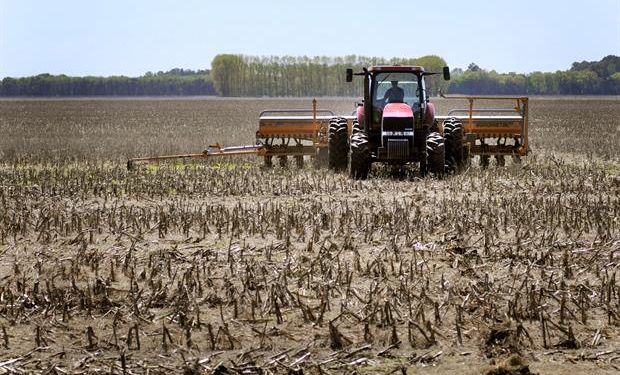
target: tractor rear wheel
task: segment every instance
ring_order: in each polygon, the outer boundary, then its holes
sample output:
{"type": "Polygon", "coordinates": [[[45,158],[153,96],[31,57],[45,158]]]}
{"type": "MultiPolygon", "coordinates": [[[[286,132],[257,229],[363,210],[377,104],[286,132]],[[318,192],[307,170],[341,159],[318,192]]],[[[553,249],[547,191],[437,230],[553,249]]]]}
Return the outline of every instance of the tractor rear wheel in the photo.
{"type": "Polygon", "coordinates": [[[445,148],[444,139],[439,132],[432,132],[427,135],[426,140],[426,153],[425,158],[426,166],[425,171],[432,173],[436,175],[443,175],[445,168],[445,148]]]}
{"type": "Polygon", "coordinates": [[[350,139],[349,171],[352,178],[360,180],[368,179],[367,178],[371,168],[371,157],[368,139],[368,137],[366,133],[360,130],[352,135],[350,139]]]}
{"type": "Polygon", "coordinates": [[[330,120],[329,131],[329,155],[328,153],[329,168],[336,171],[342,171],[346,170],[348,164],[349,142],[347,123],[346,119],[342,118],[334,118],[330,120]]]}
{"type": "Polygon", "coordinates": [[[456,171],[464,165],[466,161],[465,148],[463,144],[464,135],[462,122],[455,118],[449,118],[443,122],[445,145],[445,157],[446,167],[448,171],[456,171]]]}

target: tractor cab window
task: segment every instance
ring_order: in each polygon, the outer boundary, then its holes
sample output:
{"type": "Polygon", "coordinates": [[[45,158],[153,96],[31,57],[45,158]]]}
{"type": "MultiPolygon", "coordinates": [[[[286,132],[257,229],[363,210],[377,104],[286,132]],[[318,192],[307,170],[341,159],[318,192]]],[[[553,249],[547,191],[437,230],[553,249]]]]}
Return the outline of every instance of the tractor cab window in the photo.
{"type": "Polygon", "coordinates": [[[418,83],[418,78],[415,74],[407,72],[382,72],[377,74],[374,80],[373,95],[373,104],[375,108],[382,108],[389,103],[405,103],[412,107],[414,110],[418,110],[420,106],[419,102],[418,83]]]}

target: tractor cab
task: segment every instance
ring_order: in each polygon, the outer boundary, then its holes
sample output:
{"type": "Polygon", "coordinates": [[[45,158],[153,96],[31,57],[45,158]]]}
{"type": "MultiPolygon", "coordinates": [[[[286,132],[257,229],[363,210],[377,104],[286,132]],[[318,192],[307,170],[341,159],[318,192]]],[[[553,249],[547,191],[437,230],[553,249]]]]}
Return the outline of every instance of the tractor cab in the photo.
{"type": "MultiPolygon", "coordinates": [[[[380,130],[386,114],[391,117],[392,109],[399,108],[398,116],[402,117],[404,108],[402,104],[406,104],[411,111],[411,117],[417,128],[425,124],[433,124],[434,109],[427,99],[424,77],[432,73],[425,72],[424,68],[417,66],[395,65],[381,65],[370,67],[362,72],[354,75],[364,75],[364,104],[358,108],[357,117],[361,127],[370,133],[380,130]],[[397,106],[391,106],[391,104],[401,104],[397,106]]],[[[347,71],[347,81],[352,81],[353,71],[347,71]]]]}
{"type": "Polygon", "coordinates": [[[412,73],[404,72],[380,72],[374,76],[372,89],[373,105],[376,108],[383,108],[386,104],[393,103],[405,103],[414,108],[419,108],[420,104],[420,92],[419,87],[423,86],[423,80],[418,76],[412,73]],[[403,95],[400,98],[399,93],[403,95]]]}
{"type": "Polygon", "coordinates": [[[386,107],[388,107],[387,113],[391,113],[390,108],[401,108],[401,114],[404,108],[403,103],[410,108],[412,115],[420,112],[423,100],[420,96],[424,91],[424,82],[423,77],[413,72],[398,72],[380,71],[370,77],[371,84],[370,95],[372,99],[372,119],[370,127],[375,129],[380,127],[386,107]],[[390,104],[401,104],[398,106],[394,106],[390,104]]]}

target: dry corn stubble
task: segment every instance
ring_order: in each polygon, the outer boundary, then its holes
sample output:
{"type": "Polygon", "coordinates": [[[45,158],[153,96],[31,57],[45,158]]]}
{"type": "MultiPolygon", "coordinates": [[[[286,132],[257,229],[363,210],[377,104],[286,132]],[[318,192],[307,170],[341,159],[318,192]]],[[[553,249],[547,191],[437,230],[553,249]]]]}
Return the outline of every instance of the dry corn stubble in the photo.
{"type": "MultiPolygon", "coordinates": [[[[0,106],[4,164],[0,170],[0,307],[2,368],[17,371],[117,372],[208,371],[254,372],[381,373],[431,365],[441,372],[467,364],[478,374],[492,362],[524,357],[533,371],[553,372],[553,363],[574,363],[585,372],[592,366],[611,372],[619,366],[620,283],[618,279],[620,195],[618,153],[617,101],[539,98],[532,101],[532,155],[521,164],[483,170],[474,165],[466,172],[440,180],[419,179],[415,173],[396,177],[378,168],[370,180],[361,182],[325,170],[261,169],[254,159],[228,159],[196,164],[147,167],[129,173],[118,160],[141,153],[200,150],[209,141],[251,142],[258,111],[268,107],[306,107],[306,100],[170,100],[1,101],[0,106]],[[602,114],[590,120],[592,106],[602,114]]],[[[350,100],[333,99],[326,102],[340,114],[350,110],[350,100]]],[[[440,111],[450,105],[440,100],[440,111]]]]}

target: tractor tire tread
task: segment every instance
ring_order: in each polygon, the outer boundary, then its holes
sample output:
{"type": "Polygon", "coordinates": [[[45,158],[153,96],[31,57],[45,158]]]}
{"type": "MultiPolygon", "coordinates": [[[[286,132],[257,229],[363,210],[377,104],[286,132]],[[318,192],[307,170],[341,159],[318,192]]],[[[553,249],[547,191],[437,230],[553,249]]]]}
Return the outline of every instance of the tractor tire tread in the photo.
{"type": "Polygon", "coordinates": [[[330,120],[329,129],[328,165],[331,170],[338,171],[342,171],[346,170],[348,164],[349,144],[349,139],[346,119],[337,117],[330,120]]]}

